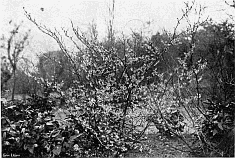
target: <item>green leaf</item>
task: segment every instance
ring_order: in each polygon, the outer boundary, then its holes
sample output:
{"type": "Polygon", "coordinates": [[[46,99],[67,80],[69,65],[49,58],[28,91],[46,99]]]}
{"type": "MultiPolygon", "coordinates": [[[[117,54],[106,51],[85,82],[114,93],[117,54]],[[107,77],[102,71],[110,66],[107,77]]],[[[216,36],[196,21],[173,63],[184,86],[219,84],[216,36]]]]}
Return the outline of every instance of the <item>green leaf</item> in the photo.
{"type": "Polygon", "coordinates": [[[3,132],[2,137],[3,139],[6,138],[6,132],[3,132]]]}
{"type": "Polygon", "coordinates": [[[52,131],[51,136],[52,137],[56,137],[60,134],[60,130],[54,130],[56,131],[52,131]]]}
{"type": "Polygon", "coordinates": [[[219,132],[215,129],[211,132],[213,132],[213,136],[219,132]]]}
{"type": "Polygon", "coordinates": [[[24,145],[24,150],[28,149],[27,148],[27,145],[25,143],[24,145]]]}
{"type": "Polygon", "coordinates": [[[34,145],[29,145],[31,146],[27,146],[28,149],[31,154],[35,153],[34,152],[34,145]]]}
{"type": "Polygon", "coordinates": [[[218,126],[222,131],[223,129],[222,122],[218,122],[218,126]]]}
{"type": "Polygon", "coordinates": [[[4,141],[4,145],[10,145],[9,141],[4,141]]]}
{"type": "Polygon", "coordinates": [[[46,125],[49,126],[53,126],[53,123],[51,122],[47,122],[46,125]]]}
{"type": "Polygon", "coordinates": [[[55,147],[52,151],[54,155],[59,155],[61,152],[61,145],[59,145],[55,146],[55,147]]]}
{"type": "Polygon", "coordinates": [[[2,125],[9,124],[10,122],[11,121],[7,118],[3,118],[1,119],[2,125]]]}
{"type": "Polygon", "coordinates": [[[6,131],[4,132],[6,132],[10,131],[10,127],[2,127],[2,132],[6,131]]]}
{"type": "Polygon", "coordinates": [[[16,105],[11,105],[13,106],[10,106],[6,109],[12,109],[16,107],[16,105]]]}
{"type": "Polygon", "coordinates": [[[69,147],[70,146],[69,143],[65,142],[63,144],[64,147],[69,147]]]}
{"type": "Polygon", "coordinates": [[[75,140],[78,136],[79,135],[74,135],[70,137],[69,141],[71,142],[75,140]]]}

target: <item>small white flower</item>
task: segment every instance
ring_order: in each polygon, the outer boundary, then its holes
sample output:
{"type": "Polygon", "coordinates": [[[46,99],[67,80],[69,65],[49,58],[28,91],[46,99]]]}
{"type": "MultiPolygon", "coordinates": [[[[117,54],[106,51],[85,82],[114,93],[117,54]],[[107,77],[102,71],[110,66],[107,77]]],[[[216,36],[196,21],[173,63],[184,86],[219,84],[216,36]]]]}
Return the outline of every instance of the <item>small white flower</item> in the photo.
{"type": "Polygon", "coordinates": [[[78,144],[75,144],[74,146],[74,150],[77,151],[79,150],[79,148],[78,144]]]}

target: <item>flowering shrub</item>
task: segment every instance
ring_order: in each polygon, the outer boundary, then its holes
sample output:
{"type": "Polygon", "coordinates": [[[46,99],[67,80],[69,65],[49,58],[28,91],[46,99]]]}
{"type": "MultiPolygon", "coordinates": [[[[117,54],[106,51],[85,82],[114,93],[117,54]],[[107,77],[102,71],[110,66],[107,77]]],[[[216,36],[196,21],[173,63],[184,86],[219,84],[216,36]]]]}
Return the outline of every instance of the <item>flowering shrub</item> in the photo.
{"type": "Polygon", "coordinates": [[[91,56],[87,53],[83,58],[82,62],[83,72],[83,78],[75,82],[74,87],[62,93],[59,85],[53,82],[43,81],[43,97],[35,96],[31,99],[19,102],[8,102],[4,105],[2,121],[3,123],[3,153],[10,153],[15,152],[33,156],[89,156],[95,157],[103,156],[118,156],[135,149],[147,150],[147,147],[141,147],[140,139],[147,128],[140,129],[139,126],[143,126],[144,122],[139,125],[135,123],[138,118],[143,119],[141,116],[132,116],[130,111],[136,109],[143,109],[146,105],[144,98],[144,90],[143,86],[149,81],[152,70],[150,70],[152,64],[157,62],[158,59],[156,55],[152,54],[147,45],[142,45],[146,52],[139,57],[134,57],[134,52],[130,49],[128,54],[122,59],[118,58],[115,50],[108,52],[99,47],[97,56],[91,56]],[[61,106],[62,103],[64,107],[68,108],[69,113],[63,121],[55,119],[54,112],[56,107],[61,106]],[[50,97],[51,92],[56,92],[61,95],[60,102],[56,102],[56,98],[50,97]]]}

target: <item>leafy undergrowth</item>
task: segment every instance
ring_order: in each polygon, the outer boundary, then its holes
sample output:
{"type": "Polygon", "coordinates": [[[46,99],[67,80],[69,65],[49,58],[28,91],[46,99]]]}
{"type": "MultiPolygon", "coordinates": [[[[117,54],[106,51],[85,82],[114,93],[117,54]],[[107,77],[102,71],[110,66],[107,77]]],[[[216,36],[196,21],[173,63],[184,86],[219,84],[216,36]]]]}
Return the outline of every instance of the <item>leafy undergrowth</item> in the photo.
{"type": "MultiPolygon", "coordinates": [[[[20,110],[20,108],[23,108],[24,104],[18,103],[17,106],[13,105],[7,108],[6,112],[2,114],[9,117],[2,117],[2,126],[6,128],[2,128],[3,140],[3,145],[4,153],[10,153],[15,152],[21,156],[27,157],[30,155],[34,157],[38,157],[40,155],[44,157],[66,157],[65,155],[61,155],[62,152],[68,151],[71,153],[70,157],[75,155],[76,150],[71,148],[66,147],[69,145],[73,146],[75,142],[75,139],[79,139],[78,142],[83,143],[87,145],[88,136],[83,138],[81,134],[85,135],[86,131],[76,136],[76,129],[74,134],[72,134],[72,128],[68,127],[63,130],[63,126],[59,127],[61,128],[54,127],[54,123],[56,122],[61,125],[66,122],[66,112],[63,110],[58,110],[54,111],[51,115],[47,114],[48,117],[41,117],[37,116],[38,114],[42,115],[41,112],[30,111],[30,108],[26,110],[20,110]],[[64,138],[62,148],[60,143],[62,137],[68,139],[68,143],[64,138]],[[48,129],[49,127],[52,128],[52,124],[54,129],[48,129]],[[17,118],[18,122],[12,118],[17,118]],[[11,125],[6,125],[8,121],[11,125]],[[48,118],[50,116],[54,117],[51,119],[48,118]],[[67,137],[66,133],[70,133],[68,136],[67,137]],[[61,147],[58,149],[55,147],[61,147]],[[40,121],[44,120],[44,122],[40,121]],[[44,127],[46,128],[39,128],[44,127]]],[[[201,155],[191,155],[188,148],[185,143],[174,137],[169,137],[163,136],[158,133],[154,134],[148,134],[142,137],[133,147],[133,149],[129,148],[128,152],[118,156],[125,157],[169,157],[196,157],[201,155]]],[[[194,141],[193,135],[185,135],[184,139],[188,144],[192,145],[194,141]]],[[[94,147],[93,149],[97,148],[90,143],[90,147],[94,147]]],[[[112,150],[110,154],[111,155],[116,150],[112,150]]],[[[104,133],[104,136],[109,137],[108,135],[104,133]]],[[[194,145],[195,147],[199,145],[194,145]]]]}

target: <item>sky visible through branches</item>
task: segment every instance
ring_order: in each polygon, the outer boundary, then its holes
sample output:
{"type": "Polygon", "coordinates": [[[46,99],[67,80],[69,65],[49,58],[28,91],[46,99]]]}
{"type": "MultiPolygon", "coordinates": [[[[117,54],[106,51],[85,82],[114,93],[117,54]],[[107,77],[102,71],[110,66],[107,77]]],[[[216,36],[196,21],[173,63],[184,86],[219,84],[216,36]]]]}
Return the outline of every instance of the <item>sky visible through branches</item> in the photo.
{"type": "MultiPolygon", "coordinates": [[[[8,23],[11,20],[16,23],[24,22],[22,29],[31,29],[31,35],[30,46],[24,50],[27,57],[32,57],[32,52],[40,53],[58,49],[57,44],[49,37],[41,32],[28,20],[24,14],[23,6],[39,23],[53,29],[63,27],[67,29],[71,29],[70,22],[71,19],[75,25],[79,26],[82,30],[86,31],[89,26],[92,22],[97,24],[97,29],[99,34],[98,38],[101,39],[107,34],[108,15],[108,9],[112,2],[111,0],[104,0],[100,1],[96,0],[88,0],[90,1],[82,0],[70,0],[69,2],[64,0],[42,0],[38,1],[34,0],[2,0],[0,7],[0,16],[2,20],[0,30],[4,34],[11,30],[8,23]]],[[[141,0],[132,0],[128,1],[122,0],[115,1],[114,29],[117,34],[123,33],[126,35],[132,31],[142,31],[148,36],[164,29],[172,32],[177,22],[177,18],[182,16],[182,10],[184,7],[184,0],[160,0],[149,0],[145,1],[141,0]]],[[[208,15],[216,21],[222,21],[229,11],[228,6],[226,5],[224,0],[196,0],[195,2],[199,5],[206,6],[207,8],[204,14],[205,19],[208,15]]],[[[179,27],[179,29],[183,29],[185,25],[182,23],[179,27]]]]}

